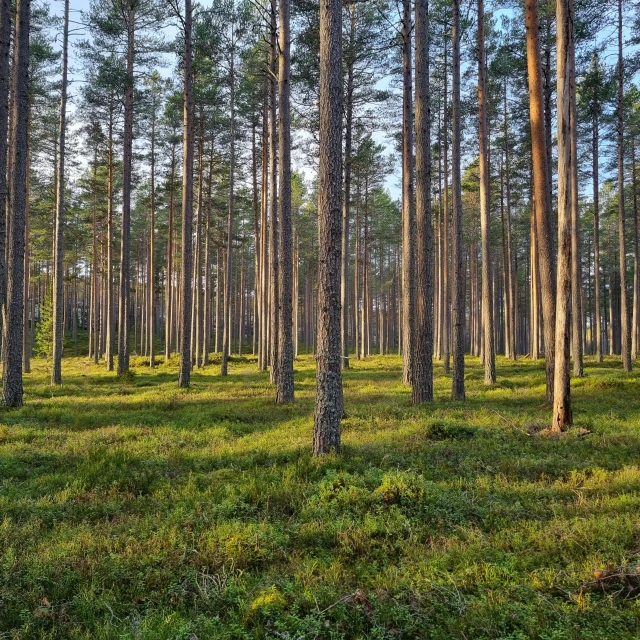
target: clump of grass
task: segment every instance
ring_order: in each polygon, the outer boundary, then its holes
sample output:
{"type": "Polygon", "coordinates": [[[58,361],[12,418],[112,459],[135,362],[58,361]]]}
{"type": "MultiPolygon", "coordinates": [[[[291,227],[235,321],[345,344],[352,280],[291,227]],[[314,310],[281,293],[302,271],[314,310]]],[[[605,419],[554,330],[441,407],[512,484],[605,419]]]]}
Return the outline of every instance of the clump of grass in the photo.
{"type": "Polygon", "coordinates": [[[313,422],[314,360],[310,355],[296,359],[296,404],[285,407],[274,405],[272,387],[251,356],[233,359],[227,379],[219,377],[215,356],[208,368],[194,371],[189,393],[176,388],[178,357],[160,358],[152,371],[144,359],[134,359],[132,374],[121,380],[82,358],[65,358],[63,388],[50,388],[48,363],[36,360],[26,381],[26,406],[0,415],[0,636],[23,638],[346,638],[603,639],[635,639],[640,618],[635,591],[620,589],[636,582],[629,569],[638,563],[640,488],[637,376],[624,374],[615,359],[586,363],[586,378],[572,381],[576,426],[565,439],[537,437],[549,423],[542,362],[498,360],[499,384],[486,389],[478,359],[467,359],[467,402],[450,402],[450,379],[436,362],[435,401],[429,406],[412,407],[409,389],[400,384],[401,360],[394,355],[355,361],[344,373],[346,412],[343,455],[314,460],[309,449],[313,422]]]}

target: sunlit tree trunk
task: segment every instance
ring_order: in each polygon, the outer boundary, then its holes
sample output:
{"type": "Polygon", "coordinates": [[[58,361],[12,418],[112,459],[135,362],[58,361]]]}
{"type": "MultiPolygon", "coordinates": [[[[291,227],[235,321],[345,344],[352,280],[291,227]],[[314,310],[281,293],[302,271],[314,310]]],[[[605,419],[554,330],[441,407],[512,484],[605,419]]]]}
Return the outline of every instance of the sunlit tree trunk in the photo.
{"type": "Polygon", "coordinates": [[[444,196],[443,201],[443,272],[442,276],[443,296],[443,310],[441,324],[441,335],[443,367],[445,374],[450,373],[451,347],[451,290],[450,267],[450,255],[451,245],[449,199],[449,154],[448,131],[448,83],[447,44],[445,40],[444,49],[444,84],[443,131],[444,152],[443,163],[444,196]]]}
{"type": "Polygon", "coordinates": [[[94,151],[92,185],[93,194],[92,211],[92,249],[90,306],[89,321],[89,357],[93,357],[94,364],[98,365],[99,359],[99,318],[98,271],[99,259],[97,241],[97,182],[98,160],[98,150],[97,145],[94,151]]]}
{"type": "Polygon", "coordinates": [[[198,148],[198,185],[197,208],[193,273],[192,328],[191,344],[193,362],[196,368],[201,368],[201,350],[202,346],[203,318],[202,255],[202,237],[204,190],[204,110],[201,103],[199,111],[200,128],[198,148]]]}
{"type": "Polygon", "coordinates": [[[135,34],[134,22],[135,18],[135,11],[133,7],[127,9],[126,23],[127,31],[126,80],[124,103],[123,171],[122,229],[121,234],[120,287],[118,318],[118,365],[117,370],[118,376],[129,370],[129,300],[130,278],[130,228],[132,176],[133,138],[133,98],[134,76],[135,34]]]}
{"type": "Polygon", "coordinates": [[[58,385],[62,383],[61,366],[64,331],[63,323],[63,289],[64,277],[63,268],[64,244],[65,169],[67,85],[68,61],[69,11],[69,0],[65,0],[62,52],[62,77],[58,145],[56,197],[56,210],[54,230],[54,259],[53,292],[53,360],[51,379],[52,385],[58,385]]]}
{"type": "Polygon", "coordinates": [[[482,321],[484,337],[484,382],[489,385],[495,383],[496,379],[494,330],[493,306],[494,302],[492,293],[491,280],[490,221],[489,198],[488,136],[487,127],[487,109],[484,22],[484,0],[478,0],[478,32],[477,36],[478,50],[478,101],[479,123],[479,167],[482,273],[482,321]]]}
{"type": "Polygon", "coordinates": [[[618,0],[618,93],[617,116],[617,143],[618,165],[618,222],[620,290],[621,349],[623,367],[625,372],[630,372],[632,369],[626,283],[625,215],[624,180],[624,139],[623,106],[624,91],[623,80],[624,80],[622,20],[622,0],[618,0]]]}
{"type": "Polygon", "coordinates": [[[404,384],[411,384],[413,372],[413,354],[415,334],[415,222],[414,179],[412,82],[412,53],[411,36],[413,28],[411,16],[411,0],[403,0],[403,24],[402,31],[403,53],[403,108],[402,143],[402,289],[403,311],[403,367],[402,378],[404,384]]]}
{"type": "MultiPolygon", "coordinates": [[[[570,119],[571,189],[571,273],[570,282],[574,284],[571,288],[571,330],[573,365],[573,376],[582,378],[584,374],[583,355],[583,329],[582,286],[582,274],[580,252],[579,204],[578,171],[577,126],[576,103],[575,54],[574,37],[572,33],[569,51],[570,119]]],[[[573,15],[573,7],[570,11],[573,15]]]]}
{"type": "Polygon", "coordinates": [[[633,235],[634,249],[633,276],[633,295],[632,328],[631,355],[632,359],[637,359],[638,353],[638,326],[640,298],[639,293],[640,282],[639,281],[639,243],[638,214],[637,181],[635,151],[635,137],[632,137],[631,142],[632,173],[633,195],[634,237],[633,235]]]}
{"type": "Polygon", "coordinates": [[[190,387],[191,361],[191,317],[192,289],[191,285],[192,263],[193,183],[194,143],[194,105],[192,85],[193,81],[192,70],[192,9],[191,0],[185,0],[184,31],[184,97],[183,138],[182,215],[182,256],[180,292],[180,310],[181,342],[179,375],[178,386],[184,388],[190,387]]]}
{"type": "Polygon", "coordinates": [[[289,0],[279,0],[279,20],[280,24],[279,39],[278,112],[279,156],[279,198],[278,203],[280,264],[279,277],[278,334],[279,338],[278,357],[278,375],[276,381],[276,402],[280,404],[294,402],[293,345],[293,304],[292,300],[293,284],[293,266],[292,255],[293,249],[291,195],[291,144],[290,121],[290,11],[289,0]]]}
{"type": "Polygon", "coordinates": [[[228,362],[231,346],[231,335],[232,325],[230,321],[231,309],[231,290],[232,282],[231,278],[232,258],[233,224],[235,200],[235,66],[235,52],[233,44],[230,54],[230,112],[231,116],[230,127],[230,155],[229,178],[229,201],[228,205],[225,274],[225,280],[223,304],[223,310],[224,322],[221,367],[221,375],[225,377],[228,373],[228,362]]]}
{"type": "Polygon", "coordinates": [[[0,0],[0,332],[4,321],[4,311],[7,287],[6,242],[7,201],[8,193],[7,170],[7,152],[9,116],[10,67],[9,63],[12,20],[12,5],[11,0],[0,0]]]}
{"type": "Polygon", "coordinates": [[[211,343],[211,292],[212,286],[211,263],[211,225],[212,203],[213,171],[214,155],[214,146],[212,141],[210,151],[207,190],[207,201],[205,231],[204,284],[204,325],[202,337],[201,354],[201,361],[203,368],[209,364],[209,354],[211,343]]]}
{"type": "Polygon", "coordinates": [[[558,255],[556,317],[554,392],[552,422],[552,430],[558,432],[567,428],[572,422],[569,377],[571,291],[571,267],[572,231],[572,168],[577,159],[572,155],[571,130],[572,101],[575,97],[575,87],[572,83],[573,13],[573,0],[557,0],[556,6],[557,32],[557,78],[558,174],[558,255]]]}
{"type": "Polygon", "coordinates": [[[260,210],[258,198],[257,169],[257,152],[256,135],[257,121],[252,122],[252,193],[253,215],[254,239],[255,244],[254,257],[254,284],[252,346],[252,352],[255,356],[259,349],[259,338],[260,316],[262,312],[260,305],[261,291],[260,283],[261,247],[261,235],[262,229],[260,223],[260,210]]]}
{"type": "Polygon", "coordinates": [[[525,0],[525,11],[528,77],[530,97],[530,120],[532,147],[533,201],[537,250],[536,255],[540,272],[545,343],[546,395],[548,403],[553,400],[553,384],[555,353],[555,309],[556,293],[555,270],[553,262],[553,247],[551,225],[551,207],[549,194],[547,158],[547,142],[545,130],[543,92],[541,72],[538,15],[538,0],[525,0]]]}
{"type": "Polygon", "coordinates": [[[462,240],[461,147],[460,59],[460,0],[453,0],[452,51],[452,167],[452,263],[453,268],[452,279],[453,366],[452,387],[452,396],[454,400],[464,400],[465,396],[464,376],[465,316],[464,257],[462,240]]]}
{"type": "Polygon", "coordinates": [[[168,226],[167,235],[167,256],[165,306],[165,361],[170,359],[172,350],[174,301],[175,297],[174,290],[173,256],[174,232],[174,210],[175,188],[176,154],[175,144],[172,144],[171,153],[169,184],[168,226]]]}
{"type": "Polygon", "coordinates": [[[278,227],[277,170],[277,120],[276,81],[277,39],[276,0],[271,0],[270,66],[271,71],[269,83],[269,142],[270,146],[269,153],[269,211],[270,219],[269,252],[270,262],[269,285],[269,352],[270,380],[272,384],[276,384],[278,373],[277,369],[279,361],[278,354],[279,338],[278,334],[279,272],[278,227]]]}
{"type": "Polygon", "coordinates": [[[114,179],[113,172],[114,166],[113,149],[114,109],[113,102],[110,100],[109,115],[109,126],[107,160],[107,258],[105,320],[105,362],[107,371],[114,371],[114,357],[115,337],[114,314],[113,255],[114,227],[113,223],[114,193],[114,179]]]}
{"type": "Polygon", "coordinates": [[[12,67],[12,99],[11,106],[8,166],[10,178],[8,203],[7,230],[7,296],[3,326],[3,398],[5,406],[18,407],[23,405],[22,347],[24,288],[24,249],[25,215],[27,203],[27,159],[29,92],[29,52],[30,0],[16,0],[16,19],[13,62],[12,67]]]}
{"type": "MultiPolygon", "coordinates": [[[[28,144],[27,153],[27,168],[26,172],[27,180],[26,190],[27,194],[25,209],[25,224],[24,239],[25,243],[24,260],[24,283],[23,324],[23,346],[22,353],[23,361],[22,365],[23,369],[23,373],[31,373],[30,361],[31,341],[31,333],[29,330],[29,309],[30,273],[30,248],[29,244],[30,232],[29,226],[30,204],[29,198],[30,184],[31,158],[31,146],[28,144]]],[[[29,129],[31,125],[31,104],[29,110],[28,122],[29,129]]]]}
{"type": "Polygon", "coordinates": [[[264,99],[262,125],[262,148],[261,205],[260,234],[260,298],[259,313],[260,331],[259,354],[259,369],[265,372],[268,366],[268,313],[269,309],[268,302],[269,289],[268,276],[268,201],[269,175],[269,93],[268,89],[270,80],[265,78],[263,87],[264,99]]]}
{"type": "Polygon", "coordinates": [[[341,232],[342,188],[342,66],[341,43],[342,17],[340,0],[322,0],[320,7],[319,165],[318,172],[318,294],[316,402],[314,420],[313,447],[314,456],[341,451],[340,423],[343,412],[343,399],[341,369],[340,306],[341,232]]]}
{"type": "Polygon", "coordinates": [[[344,174],[344,193],[342,227],[342,254],[341,277],[341,326],[342,364],[343,368],[349,368],[349,289],[348,285],[349,273],[349,224],[351,192],[353,109],[354,83],[354,48],[356,17],[355,6],[352,2],[347,6],[350,18],[349,27],[349,57],[347,72],[346,99],[344,174]]]}
{"type": "Polygon", "coordinates": [[[150,175],[150,213],[149,246],[148,283],[148,331],[149,361],[151,369],[155,367],[155,353],[154,349],[155,327],[154,321],[155,311],[155,221],[156,210],[155,166],[156,124],[156,106],[154,101],[151,124],[150,175]]]}
{"type": "Polygon", "coordinates": [[[416,294],[416,324],[412,387],[412,402],[418,404],[433,400],[433,246],[431,208],[431,123],[429,73],[429,25],[428,0],[416,0],[415,18],[416,42],[416,89],[415,112],[416,140],[416,270],[417,287],[416,294]]]}

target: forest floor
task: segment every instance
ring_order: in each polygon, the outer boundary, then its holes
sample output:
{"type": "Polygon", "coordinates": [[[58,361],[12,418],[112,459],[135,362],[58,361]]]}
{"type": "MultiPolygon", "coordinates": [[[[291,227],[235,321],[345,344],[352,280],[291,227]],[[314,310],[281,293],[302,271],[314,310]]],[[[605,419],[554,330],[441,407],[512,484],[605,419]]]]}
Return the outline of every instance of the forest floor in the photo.
{"type": "Polygon", "coordinates": [[[344,454],[317,460],[311,456],[314,391],[314,359],[305,355],[296,360],[296,404],[275,407],[267,375],[258,373],[254,358],[233,358],[227,379],[220,378],[217,365],[193,373],[191,391],[176,389],[177,359],[150,372],[143,359],[134,360],[133,374],[120,380],[82,358],[65,358],[62,387],[51,388],[47,362],[34,360],[23,409],[0,412],[0,638],[126,638],[137,639],[238,638],[337,639],[341,638],[522,639],[632,639],[640,634],[640,368],[625,376],[617,359],[598,365],[587,357],[584,379],[572,379],[575,427],[566,435],[554,438],[545,431],[551,411],[544,403],[543,362],[498,360],[498,384],[486,389],[478,359],[467,358],[467,402],[450,401],[450,379],[436,362],[436,400],[432,406],[411,407],[410,390],[400,383],[401,362],[397,356],[373,357],[345,372],[344,454]]]}

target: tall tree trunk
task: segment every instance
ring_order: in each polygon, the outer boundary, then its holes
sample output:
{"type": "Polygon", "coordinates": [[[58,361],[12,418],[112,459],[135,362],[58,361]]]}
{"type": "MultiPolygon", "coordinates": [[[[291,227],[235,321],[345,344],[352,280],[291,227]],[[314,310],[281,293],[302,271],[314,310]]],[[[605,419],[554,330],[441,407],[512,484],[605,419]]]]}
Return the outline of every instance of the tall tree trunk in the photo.
{"type": "Polygon", "coordinates": [[[269,154],[269,206],[270,224],[269,247],[270,266],[269,279],[269,348],[270,382],[276,385],[278,373],[277,369],[279,361],[278,355],[279,339],[278,331],[279,279],[278,217],[277,180],[277,145],[276,72],[277,50],[277,35],[276,0],[271,0],[270,67],[271,71],[269,83],[269,141],[270,145],[269,154]]]}
{"type": "Polygon", "coordinates": [[[453,363],[452,394],[453,400],[465,400],[464,378],[465,318],[464,257],[462,243],[461,160],[461,115],[460,92],[460,0],[453,0],[452,50],[452,165],[452,240],[453,285],[452,306],[453,336],[453,363]]]}
{"type": "Polygon", "coordinates": [[[205,228],[205,247],[204,270],[204,325],[201,348],[202,360],[201,360],[203,368],[209,364],[209,355],[211,343],[211,287],[212,283],[211,266],[211,226],[212,200],[214,153],[214,145],[212,140],[210,151],[207,191],[207,204],[205,228]]]}
{"type": "Polygon", "coordinates": [[[416,270],[417,287],[416,294],[416,328],[412,386],[412,402],[416,404],[433,400],[433,246],[431,208],[431,124],[429,74],[429,27],[428,0],[416,0],[415,20],[416,60],[416,89],[415,112],[416,136],[416,270]]]}
{"type": "Polygon", "coordinates": [[[224,323],[221,368],[221,375],[225,377],[228,373],[228,361],[231,345],[231,335],[232,325],[230,321],[231,301],[231,291],[232,281],[231,277],[233,228],[235,185],[234,179],[235,175],[235,74],[234,70],[235,56],[234,44],[232,44],[230,54],[230,111],[231,115],[230,128],[230,155],[229,178],[229,199],[227,223],[227,233],[225,275],[225,284],[223,306],[224,323]]]}
{"type": "Polygon", "coordinates": [[[202,103],[199,110],[200,114],[200,129],[198,151],[198,187],[194,266],[193,271],[193,280],[194,296],[192,302],[192,360],[197,368],[201,368],[201,357],[203,318],[202,255],[202,235],[204,191],[204,116],[202,103]]]}
{"type": "Polygon", "coordinates": [[[355,227],[354,268],[354,325],[355,353],[358,360],[361,358],[360,351],[360,275],[361,268],[360,251],[360,199],[361,181],[357,178],[356,198],[355,227]]]}
{"type": "Polygon", "coordinates": [[[415,276],[415,223],[413,131],[411,36],[413,28],[411,16],[411,0],[403,0],[403,24],[402,31],[403,53],[403,108],[402,153],[402,270],[403,318],[403,365],[402,378],[404,384],[411,384],[413,373],[413,354],[415,335],[415,293],[416,289],[415,276]]]}
{"type": "MultiPolygon", "coordinates": [[[[576,98],[575,59],[575,41],[572,33],[569,52],[570,120],[571,188],[571,273],[570,280],[573,284],[571,288],[571,332],[573,359],[573,375],[577,377],[584,377],[583,350],[583,312],[581,294],[582,296],[582,275],[580,251],[579,204],[578,173],[577,128],[576,98]]],[[[569,11],[573,14],[573,0],[569,0],[571,7],[569,11]]],[[[573,24],[573,15],[571,19],[573,24]]]]}
{"type": "Polygon", "coordinates": [[[356,54],[354,47],[356,18],[355,3],[351,2],[347,7],[350,19],[349,28],[349,56],[347,72],[346,103],[344,173],[344,195],[342,221],[342,253],[341,276],[341,328],[342,362],[343,369],[349,367],[349,289],[348,285],[349,273],[349,224],[351,192],[352,150],[353,106],[354,84],[354,58],[356,54]]]}
{"type": "Polygon", "coordinates": [[[253,309],[252,352],[255,356],[259,349],[259,336],[260,316],[262,312],[260,305],[261,292],[260,281],[261,251],[261,239],[260,210],[258,196],[257,171],[257,155],[256,132],[258,115],[252,125],[252,190],[253,212],[254,240],[254,300],[253,309]]]}
{"type": "Polygon", "coordinates": [[[238,347],[237,351],[240,356],[243,354],[243,342],[245,334],[245,326],[244,322],[245,308],[245,259],[244,252],[245,252],[244,237],[242,241],[240,264],[240,272],[236,299],[237,299],[236,307],[237,311],[238,341],[238,347]]]}
{"type": "Polygon", "coordinates": [[[478,102],[479,124],[479,167],[482,270],[482,321],[484,336],[484,381],[487,386],[496,382],[493,299],[491,281],[490,220],[489,173],[487,118],[486,72],[485,59],[484,0],[478,0],[478,31],[477,35],[478,47],[478,102]]]}
{"type": "Polygon", "coordinates": [[[124,103],[123,171],[123,190],[120,277],[120,293],[118,319],[118,365],[117,370],[118,376],[129,370],[129,300],[130,278],[130,232],[133,138],[133,116],[134,61],[135,45],[135,11],[133,7],[127,10],[127,42],[126,83],[124,103]]]}
{"type": "Polygon", "coordinates": [[[552,421],[552,430],[559,433],[572,423],[569,377],[570,329],[569,319],[571,307],[571,272],[572,231],[572,200],[573,192],[572,183],[573,165],[577,160],[572,154],[573,147],[571,139],[572,129],[571,116],[573,111],[571,103],[575,95],[575,87],[572,82],[573,14],[573,0],[557,0],[556,6],[557,32],[557,73],[558,179],[558,259],[557,282],[554,393],[552,421]]]}
{"type": "Polygon", "coordinates": [[[99,260],[97,244],[97,181],[98,159],[98,151],[97,144],[94,153],[93,180],[92,188],[93,192],[92,223],[92,254],[91,277],[91,295],[89,329],[89,356],[93,355],[94,364],[98,365],[99,359],[99,355],[98,328],[99,324],[98,285],[98,268],[99,260]]]}
{"type": "Polygon", "coordinates": [[[507,268],[509,287],[508,294],[508,298],[510,302],[510,321],[511,325],[510,336],[510,346],[509,350],[511,359],[516,360],[517,354],[517,344],[516,337],[518,332],[517,327],[518,323],[517,306],[517,273],[514,267],[514,261],[511,222],[511,206],[510,173],[509,134],[509,130],[507,116],[507,88],[505,80],[504,107],[504,128],[505,150],[505,179],[506,211],[507,251],[507,268]]]}
{"type": "Polygon", "coordinates": [[[183,150],[182,203],[182,258],[180,291],[181,299],[181,340],[179,378],[178,385],[182,388],[188,388],[190,384],[190,377],[192,361],[191,354],[191,323],[192,289],[191,285],[192,263],[193,186],[194,144],[194,110],[192,64],[192,7],[191,0],[185,0],[184,33],[184,85],[183,150]]]}
{"type": "Polygon", "coordinates": [[[174,220],[175,179],[176,163],[176,151],[175,144],[172,144],[171,153],[169,185],[169,196],[167,242],[167,260],[165,290],[165,361],[169,360],[171,356],[172,332],[174,304],[174,287],[173,282],[174,278],[173,267],[174,220]]]}
{"type": "Polygon", "coordinates": [[[448,131],[448,84],[447,43],[445,39],[444,48],[444,84],[443,133],[444,150],[443,165],[444,194],[443,203],[443,274],[442,278],[443,286],[443,310],[441,322],[441,337],[443,356],[443,369],[446,375],[450,372],[451,348],[451,297],[450,260],[451,238],[449,224],[450,219],[449,204],[449,154],[448,131]]]}
{"type": "Polygon", "coordinates": [[[0,0],[0,332],[4,321],[4,311],[7,289],[7,276],[6,253],[7,246],[6,234],[8,187],[7,176],[9,107],[10,69],[9,60],[10,52],[12,17],[12,0],[0,0]]]}
{"type": "Polygon", "coordinates": [[[110,100],[109,113],[108,153],[107,162],[107,252],[105,322],[106,326],[105,337],[105,360],[107,371],[114,371],[114,348],[115,344],[114,323],[113,251],[114,231],[113,219],[114,199],[114,180],[113,171],[114,167],[113,148],[114,111],[113,100],[110,100]]]}
{"type": "Polygon", "coordinates": [[[263,88],[264,98],[262,126],[262,163],[261,190],[260,253],[260,308],[259,312],[260,328],[259,359],[259,369],[265,372],[268,366],[268,344],[267,340],[268,330],[268,299],[269,293],[268,270],[268,248],[269,244],[268,237],[268,210],[269,168],[269,86],[270,80],[265,77],[263,88]]]}
{"type": "Polygon", "coordinates": [[[318,220],[318,298],[316,399],[314,420],[313,453],[318,455],[341,451],[340,423],[343,412],[343,395],[341,369],[340,309],[342,161],[342,61],[341,51],[342,9],[340,0],[323,0],[320,5],[320,78],[319,119],[318,220]]]}
{"type": "Polygon", "coordinates": [[[546,397],[548,402],[552,402],[554,386],[553,382],[555,354],[555,313],[556,289],[551,222],[551,208],[548,183],[547,144],[545,129],[542,79],[541,75],[538,12],[538,0],[525,0],[525,9],[528,77],[530,96],[530,122],[532,146],[533,181],[533,202],[535,214],[536,240],[538,248],[537,256],[541,282],[545,345],[546,387],[546,397]]]}
{"type": "Polygon", "coordinates": [[[504,292],[504,314],[505,318],[504,325],[505,358],[513,358],[512,348],[511,303],[510,290],[511,292],[511,273],[510,262],[508,257],[507,240],[505,213],[505,204],[504,181],[505,167],[501,164],[500,175],[500,187],[501,191],[500,198],[501,223],[502,237],[503,285],[504,292]]]}
{"type": "Polygon", "coordinates": [[[639,243],[637,182],[635,148],[635,137],[632,137],[631,142],[632,172],[633,203],[634,231],[633,243],[634,249],[633,274],[633,299],[632,322],[632,329],[631,352],[632,359],[637,359],[638,353],[638,324],[640,307],[639,284],[639,243]]]}
{"type": "MultiPolygon", "coordinates": [[[[27,167],[26,171],[27,181],[26,189],[25,222],[24,239],[25,243],[24,260],[24,281],[23,324],[23,347],[22,351],[23,357],[23,373],[31,373],[30,362],[31,335],[28,329],[29,323],[29,305],[30,271],[29,221],[30,205],[29,198],[30,184],[31,150],[30,144],[27,149],[27,167]]],[[[29,130],[31,125],[31,105],[29,109],[28,124],[29,130]]]]}
{"type": "Polygon", "coordinates": [[[155,353],[154,349],[155,327],[154,323],[155,299],[155,210],[156,206],[155,179],[155,160],[156,128],[156,106],[154,98],[151,126],[150,191],[150,213],[149,246],[148,283],[148,330],[149,358],[150,368],[155,368],[155,353]]]}
{"type": "Polygon", "coordinates": [[[214,350],[217,354],[219,352],[220,342],[220,326],[221,322],[220,318],[221,302],[222,290],[224,281],[222,260],[223,254],[222,248],[218,247],[216,254],[216,295],[214,317],[215,335],[214,346],[214,350]]]}
{"type": "Polygon", "coordinates": [[[9,185],[7,237],[7,297],[3,327],[4,364],[3,369],[3,398],[5,406],[18,407],[23,405],[22,347],[24,288],[24,249],[25,215],[27,203],[27,160],[29,93],[29,52],[30,0],[17,0],[12,80],[11,126],[9,144],[9,173],[11,180],[9,185]]]}
{"type": "Polygon", "coordinates": [[[290,9],[289,0],[279,0],[279,17],[280,25],[278,89],[279,177],[279,246],[280,252],[279,287],[278,287],[280,302],[278,306],[279,319],[278,375],[276,381],[276,403],[280,404],[293,402],[294,396],[293,351],[293,338],[292,334],[293,310],[292,293],[293,285],[291,184],[290,88],[290,9]]]}
{"type": "Polygon", "coordinates": [[[51,380],[52,385],[60,385],[62,381],[61,370],[61,365],[64,331],[62,323],[63,317],[63,289],[64,225],[66,126],[68,54],[69,18],[69,0],[65,0],[64,9],[63,43],[62,48],[62,77],[58,145],[55,228],[54,233],[53,318],[53,362],[51,380]]]}
{"type": "Polygon", "coordinates": [[[438,135],[437,149],[438,157],[438,175],[437,179],[438,189],[438,205],[437,218],[435,222],[435,228],[437,232],[436,241],[436,265],[435,269],[436,283],[436,297],[434,315],[434,322],[435,356],[439,361],[442,357],[442,324],[443,302],[443,208],[442,200],[443,200],[442,176],[442,144],[441,107],[439,99],[438,106],[438,135]]]}
{"type": "Polygon", "coordinates": [[[624,72],[622,38],[622,0],[618,0],[618,89],[617,122],[618,182],[618,223],[620,287],[621,350],[623,367],[625,372],[630,372],[632,369],[626,283],[625,219],[624,176],[624,145],[623,103],[624,93],[623,79],[624,72]]]}

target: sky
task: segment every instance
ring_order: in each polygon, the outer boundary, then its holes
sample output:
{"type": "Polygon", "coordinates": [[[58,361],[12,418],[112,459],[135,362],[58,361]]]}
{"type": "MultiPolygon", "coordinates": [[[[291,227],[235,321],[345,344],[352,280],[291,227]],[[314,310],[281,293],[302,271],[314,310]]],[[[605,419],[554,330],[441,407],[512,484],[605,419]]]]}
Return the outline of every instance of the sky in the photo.
{"type": "MultiPolygon", "coordinates": [[[[74,97],[82,81],[82,70],[73,48],[73,43],[86,38],[86,32],[82,29],[80,12],[89,10],[90,0],[70,0],[71,14],[71,28],[70,39],[72,46],[70,52],[70,110],[74,109],[74,97]]],[[[600,40],[612,40],[605,50],[602,59],[609,64],[614,64],[617,54],[615,38],[615,24],[611,28],[603,30],[600,36],[600,40]]],[[[386,178],[386,186],[393,198],[399,198],[401,194],[400,175],[400,165],[396,160],[392,173],[386,178]]],[[[299,154],[294,153],[292,160],[295,169],[300,170],[307,178],[311,179],[314,173],[314,168],[304,165],[299,154]]],[[[62,17],[64,8],[63,0],[50,0],[51,13],[62,17]]],[[[376,132],[374,136],[376,141],[385,145],[389,154],[394,151],[390,140],[381,132],[376,132]]],[[[513,9],[505,9],[494,7],[493,14],[499,24],[501,15],[513,16],[513,9]]],[[[165,75],[172,74],[175,62],[171,57],[167,57],[167,66],[159,71],[165,75]]],[[[590,180],[586,180],[581,186],[581,192],[590,197],[592,192],[590,180]]],[[[175,27],[166,27],[167,38],[171,39],[175,33],[175,27]]],[[[624,30],[625,41],[631,36],[630,27],[626,26],[624,30]]],[[[211,0],[200,0],[200,4],[206,7],[211,5],[211,0]]],[[[639,48],[637,47],[630,48],[626,46],[625,53],[639,48]]],[[[61,32],[56,39],[59,47],[61,40],[61,32]]],[[[388,85],[388,79],[384,79],[381,84],[388,85]]]]}

